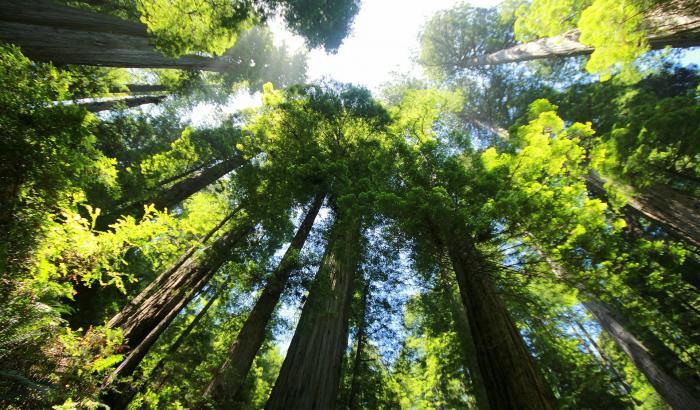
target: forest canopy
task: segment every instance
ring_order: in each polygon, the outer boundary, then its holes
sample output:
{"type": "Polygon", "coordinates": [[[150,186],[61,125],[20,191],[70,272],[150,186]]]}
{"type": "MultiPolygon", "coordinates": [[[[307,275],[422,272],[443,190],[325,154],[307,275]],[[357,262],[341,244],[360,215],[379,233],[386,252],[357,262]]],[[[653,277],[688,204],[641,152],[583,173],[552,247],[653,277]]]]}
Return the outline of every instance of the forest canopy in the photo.
{"type": "MultiPolygon", "coordinates": [[[[432,13],[419,27],[409,69],[394,73],[375,88],[338,80],[340,73],[319,77],[320,65],[356,45],[368,24],[386,24],[386,30],[407,24],[409,13],[368,18],[369,0],[39,0],[34,4],[9,0],[0,5],[0,408],[17,409],[669,409],[700,410],[700,75],[696,48],[700,43],[700,7],[691,0],[506,0],[486,9],[462,2],[432,13]]],[[[353,71],[371,72],[380,68],[370,59],[353,61],[353,71]]]]}

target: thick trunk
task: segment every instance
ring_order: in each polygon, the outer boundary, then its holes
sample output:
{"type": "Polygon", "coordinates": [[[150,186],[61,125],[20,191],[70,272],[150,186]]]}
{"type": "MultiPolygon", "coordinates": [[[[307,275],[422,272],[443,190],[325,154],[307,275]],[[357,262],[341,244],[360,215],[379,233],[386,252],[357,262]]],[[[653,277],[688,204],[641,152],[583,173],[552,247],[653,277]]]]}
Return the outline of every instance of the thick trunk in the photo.
{"type": "Polygon", "coordinates": [[[611,310],[601,302],[596,300],[583,301],[584,306],[591,312],[606,332],[628,356],[639,370],[644,374],[650,383],[669,406],[675,410],[691,410],[700,408],[700,401],[693,397],[685,384],[678,381],[661,367],[643,344],[630,333],[625,328],[615,317],[611,310]]]}
{"type": "Polygon", "coordinates": [[[349,311],[355,274],[358,267],[360,251],[360,223],[358,218],[352,221],[337,221],[333,233],[307,301],[302,311],[300,319],[278,377],[266,406],[268,410],[276,409],[285,410],[318,409],[331,410],[337,407],[337,398],[344,352],[347,345],[349,311]]]}
{"type": "Polygon", "coordinates": [[[206,281],[202,282],[202,278],[208,278],[224,263],[229,259],[232,253],[231,249],[253,228],[246,222],[241,223],[200,253],[199,257],[192,257],[181,263],[177,269],[169,269],[170,275],[159,277],[155,285],[146,289],[137,298],[137,303],[131,303],[125,307],[124,311],[116,315],[108,322],[108,326],[121,328],[127,345],[134,348],[140,345],[150,332],[170,314],[174,308],[186,298],[189,293],[199,291],[206,281]]]}
{"type": "Polygon", "coordinates": [[[367,300],[369,296],[369,281],[364,288],[361,299],[361,319],[358,327],[356,348],[352,371],[351,384],[347,402],[349,410],[353,410],[360,409],[359,400],[359,382],[361,375],[361,366],[365,343],[367,320],[366,322],[367,308],[367,300]]]}
{"type": "Polygon", "coordinates": [[[131,94],[147,93],[160,92],[165,92],[170,91],[169,87],[165,85],[159,84],[126,84],[126,90],[120,87],[110,87],[109,92],[112,93],[122,93],[127,92],[131,94]]]}
{"type": "MultiPolygon", "coordinates": [[[[629,199],[622,211],[633,217],[640,216],[658,225],[668,234],[675,239],[696,247],[700,249],[700,201],[692,197],[677,191],[667,186],[658,184],[648,189],[642,193],[638,193],[629,199]]],[[[587,188],[595,195],[605,195],[605,180],[595,172],[590,172],[586,177],[587,188]]]]}
{"type": "Polygon", "coordinates": [[[25,2],[18,0],[4,0],[0,6],[0,39],[20,46],[24,54],[33,60],[67,64],[78,64],[119,67],[193,69],[216,71],[224,71],[227,60],[191,55],[174,58],[161,55],[149,42],[146,27],[139,23],[123,20],[106,14],[78,9],[45,0],[34,0],[29,8],[25,2]]]}
{"type": "MultiPolygon", "coordinates": [[[[459,338],[465,369],[468,371],[478,410],[490,410],[487,390],[479,368],[474,342],[469,329],[469,321],[463,304],[455,298],[452,281],[445,276],[442,281],[443,290],[448,303],[455,326],[456,333],[459,338]]],[[[446,276],[447,272],[441,270],[441,275],[446,276]]]]}
{"type": "Polygon", "coordinates": [[[490,267],[472,244],[452,240],[447,241],[449,256],[456,274],[462,300],[466,310],[480,371],[487,390],[490,408],[495,409],[553,409],[553,399],[532,359],[522,338],[496,291],[495,283],[489,275],[490,267]]]}
{"type": "Polygon", "coordinates": [[[265,331],[288,281],[289,276],[295,267],[295,257],[303,247],[313,226],[314,221],[323,203],[326,194],[318,193],[314,199],[295,235],[272,277],[263,290],[253,309],[230,348],[226,358],[217,371],[204,392],[205,396],[211,397],[220,403],[225,403],[237,397],[255,358],[265,338],[265,331]]]}
{"type": "MultiPolygon", "coordinates": [[[[556,57],[568,57],[591,54],[595,49],[579,42],[580,32],[575,29],[555,37],[539,39],[528,43],[521,44],[489,54],[472,58],[465,63],[465,67],[471,67],[487,65],[495,65],[516,62],[556,57]]],[[[647,21],[650,28],[650,34],[646,37],[651,49],[661,49],[667,46],[675,48],[686,48],[700,45],[700,19],[696,16],[687,16],[681,15],[677,12],[662,12],[647,16],[647,21]]],[[[678,9],[682,13],[684,9],[678,9]]]]}
{"type": "Polygon", "coordinates": [[[158,96],[150,95],[146,95],[144,96],[120,98],[107,100],[87,102],[88,103],[78,103],[77,105],[91,112],[109,111],[110,110],[125,108],[132,108],[147,104],[159,104],[168,96],[164,95],[158,96]]]}
{"type": "Polygon", "coordinates": [[[174,184],[169,188],[157,194],[153,197],[132,203],[118,209],[114,213],[106,214],[100,219],[98,219],[98,229],[104,229],[111,224],[115,222],[122,216],[129,215],[134,217],[138,220],[144,215],[144,207],[149,204],[153,204],[157,210],[161,210],[167,208],[171,209],[174,206],[188,198],[192,195],[202,190],[220,178],[238,168],[242,163],[241,158],[234,158],[223,161],[174,184]]]}

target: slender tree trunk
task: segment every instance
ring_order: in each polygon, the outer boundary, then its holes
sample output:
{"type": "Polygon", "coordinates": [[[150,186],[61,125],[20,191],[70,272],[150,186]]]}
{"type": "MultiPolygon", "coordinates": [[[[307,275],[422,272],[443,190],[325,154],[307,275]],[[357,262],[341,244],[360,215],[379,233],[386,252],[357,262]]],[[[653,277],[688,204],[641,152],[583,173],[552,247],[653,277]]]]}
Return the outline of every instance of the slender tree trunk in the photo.
{"type": "Polygon", "coordinates": [[[615,317],[611,310],[602,302],[592,299],[583,302],[584,306],[590,311],[604,329],[621,349],[625,352],[635,365],[646,377],[650,383],[672,409],[677,410],[695,410],[700,408],[700,403],[688,390],[687,386],[677,380],[658,365],[646,347],[630,333],[626,329],[615,317]]]}
{"type": "MultiPolygon", "coordinates": [[[[684,365],[675,354],[659,341],[653,343],[654,349],[644,345],[640,340],[636,338],[618,318],[611,307],[589,294],[588,295],[580,284],[577,288],[587,297],[582,303],[606,332],[630,359],[668,405],[677,410],[695,409],[700,408],[700,403],[693,395],[692,390],[700,391],[697,381],[686,378],[681,383],[666,367],[676,368],[685,373],[689,373],[684,365]]],[[[537,247],[537,252],[542,255],[557,278],[566,279],[567,275],[563,268],[537,247]]]]}
{"type": "Polygon", "coordinates": [[[472,244],[452,239],[447,242],[448,251],[457,279],[463,304],[466,310],[479,366],[487,391],[490,409],[553,409],[553,399],[531,357],[523,340],[498,294],[493,280],[489,275],[490,267],[472,244]]]}
{"type": "Polygon", "coordinates": [[[361,298],[361,319],[358,328],[356,350],[353,365],[350,390],[347,402],[350,410],[360,409],[359,400],[359,383],[361,370],[361,366],[365,343],[366,335],[367,317],[367,300],[369,296],[369,283],[368,281],[363,290],[361,298]]]}
{"type": "Polygon", "coordinates": [[[295,235],[272,277],[263,290],[255,305],[236,338],[230,347],[225,361],[219,367],[204,393],[204,397],[211,397],[221,404],[226,403],[237,397],[256,356],[265,339],[265,331],[288,281],[289,276],[296,266],[295,259],[305,244],[325,197],[325,193],[319,193],[315,197],[295,235]]]}
{"type": "Polygon", "coordinates": [[[127,345],[133,348],[138,347],[151,331],[185,298],[188,292],[199,291],[206,281],[202,282],[202,278],[207,278],[229,259],[232,253],[232,248],[237,245],[252,228],[246,221],[241,223],[200,253],[199,257],[192,257],[182,263],[166,277],[159,277],[157,285],[145,290],[138,297],[138,304],[131,303],[125,307],[124,311],[116,315],[108,322],[108,326],[121,328],[127,345]],[[151,291],[150,296],[145,291],[151,291]]]}
{"type": "Polygon", "coordinates": [[[168,95],[162,95],[158,96],[152,95],[144,95],[146,96],[128,97],[83,103],[78,103],[77,105],[91,112],[97,112],[106,111],[124,108],[132,108],[148,104],[160,104],[168,95]]]}
{"type": "Polygon", "coordinates": [[[126,90],[120,87],[110,87],[109,92],[112,93],[122,93],[127,92],[131,94],[147,93],[158,92],[167,92],[171,90],[166,85],[158,84],[126,84],[126,90]]]}
{"type": "MultiPolygon", "coordinates": [[[[642,193],[638,193],[629,199],[622,211],[633,217],[640,216],[658,225],[673,238],[684,242],[700,249],[700,201],[690,196],[677,191],[667,186],[658,184],[648,189],[642,193]]],[[[586,177],[586,182],[589,190],[595,195],[605,195],[604,185],[605,181],[601,176],[592,171],[586,177]]]]}
{"type": "Polygon", "coordinates": [[[33,0],[30,7],[24,0],[4,0],[0,6],[0,39],[20,46],[24,54],[33,60],[67,64],[78,64],[119,67],[191,69],[214,71],[224,71],[229,60],[222,58],[214,58],[191,55],[174,58],[161,55],[150,43],[145,25],[125,20],[105,14],[70,7],[46,0],[33,0]]]}
{"type": "Polygon", "coordinates": [[[298,325],[271,395],[266,405],[266,409],[295,410],[318,409],[331,410],[337,407],[337,400],[343,357],[347,342],[349,311],[354,281],[359,262],[361,225],[359,219],[337,221],[333,233],[307,301],[302,311],[298,325]]]}
{"type": "Polygon", "coordinates": [[[164,191],[157,193],[152,197],[126,205],[109,214],[105,214],[98,222],[97,229],[106,229],[106,227],[115,222],[122,216],[129,215],[135,217],[138,221],[144,214],[144,207],[149,204],[153,204],[155,208],[161,210],[167,208],[171,208],[188,198],[237,168],[242,165],[243,160],[240,158],[233,158],[221,162],[176,183],[164,191]]]}
{"type": "Polygon", "coordinates": [[[453,290],[453,283],[447,276],[447,271],[441,270],[440,275],[442,275],[441,285],[443,289],[445,297],[450,309],[453,320],[455,324],[455,330],[459,338],[465,369],[468,371],[476,402],[478,410],[489,410],[489,403],[488,394],[479,367],[473,338],[470,333],[469,322],[464,306],[460,301],[456,299],[453,290]]]}
{"type": "MultiPolygon", "coordinates": [[[[545,38],[518,45],[489,54],[472,58],[465,63],[465,67],[472,67],[486,65],[495,65],[516,62],[556,57],[568,57],[591,54],[595,49],[579,42],[580,32],[575,29],[555,37],[545,38]]],[[[660,49],[669,46],[675,48],[686,48],[700,45],[700,18],[692,15],[686,16],[681,14],[685,11],[681,8],[677,10],[650,14],[647,19],[647,24],[650,28],[650,34],[646,37],[651,49],[660,49]]]]}

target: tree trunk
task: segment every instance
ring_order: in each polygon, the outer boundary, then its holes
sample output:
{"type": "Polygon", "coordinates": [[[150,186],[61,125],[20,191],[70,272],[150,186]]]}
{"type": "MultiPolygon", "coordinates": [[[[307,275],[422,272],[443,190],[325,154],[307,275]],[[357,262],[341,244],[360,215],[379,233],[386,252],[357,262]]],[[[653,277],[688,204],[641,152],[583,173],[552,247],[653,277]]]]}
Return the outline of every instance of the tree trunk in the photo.
{"type": "MultiPolygon", "coordinates": [[[[691,389],[700,391],[700,387],[696,381],[686,379],[682,382],[678,381],[666,367],[676,368],[680,371],[687,373],[686,367],[675,354],[659,341],[652,344],[655,348],[651,349],[636,338],[617,317],[612,308],[586,292],[582,286],[575,285],[587,299],[581,302],[585,308],[590,312],[603,329],[625,353],[668,405],[677,410],[682,409],[700,408],[700,403],[693,396],[691,389]]],[[[554,261],[535,244],[536,250],[545,260],[557,278],[565,280],[568,276],[562,267],[554,261]]]]}
{"type": "Polygon", "coordinates": [[[248,233],[253,230],[248,222],[242,222],[200,253],[199,257],[190,258],[183,262],[175,269],[168,269],[171,273],[166,276],[161,275],[156,281],[154,286],[147,288],[136,298],[139,303],[131,303],[109,321],[107,326],[121,328],[127,344],[133,348],[139,346],[146,336],[185,298],[187,293],[193,291],[199,291],[206,281],[202,282],[202,278],[208,278],[222,265],[229,259],[232,253],[231,249],[248,233]]]}
{"type": "Polygon", "coordinates": [[[553,399],[531,357],[521,336],[497,293],[493,280],[489,275],[490,268],[473,244],[452,240],[447,242],[449,256],[456,275],[462,300],[465,307],[480,369],[487,391],[490,409],[553,409],[553,399]]]}
{"type": "Polygon", "coordinates": [[[440,274],[442,277],[441,285],[451,312],[452,318],[455,324],[455,330],[460,342],[465,370],[468,372],[477,406],[478,410],[490,410],[487,390],[480,371],[475,348],[474,341],[470,333],[469,322],[464,306],[455,297],[453,290],[453,283],[447,276],[447,272],[441,270],[440,274]]]}
{"type": "MultiPolygon", "coordinates": [[[[518,45],[489,54],[471,58],[465,63],[464,67],[473,67],[487,65],[495,65],[516,62],[556,57],[568,57],[591,54],[595,49],[579,42],[580,32],[575,28],[561,35],[549,38],[543,38],[530,42],[518,45]]],[[[686,48],[700,45],[700,18],[692,15],[686,16],[681,14],[684,10],[680,7],[677,11],[659,12],[647,15],[647,25],[651,28],[647,40],[652,49],[661,49],[667,46],[675,48],[686,48]]]]}
{"type": "Polygon", "coordinates": [[[156,95],[144,95],[146,96],[128,97],[113,99],[74,104],[86,109],[87,111],[94,112],[106,111],[124,108],[132,108],[147,104],[160,104],[168,95],[154,96],[156,95]]]}
{"type": "Polygon", "coordinates": [[[700,402],[692,396],[685,385],[677,380],[658,365],[646,347],[630,333],[626,329],[615,317],[611,310],[603,303],[594,299],[582,302],[584,306],[591,312],[606,332],[627,355],[635,365],[646,377],[650,383],[669,406],[675,410],[695,410],[700,408],[700,402]]]}
{"type": "MultiPolygon", "coordinates": [[[[658,184],[646,190],[642,193],[638,193],[629,199],[622,211],[632,217],[640,216],[658,225],[668,234],[675,239],[696,247],[700,249],[700,201],[692,197],[677,191],[667,186],[658,184]]],[[[605,180],[599,175],[592,171],[585,178],[588,189],[595,195],[605,196],[605,180]]]]}
{"type": "Polygon", "coordinates": [[[317,275],[304,308],[278,377],[265,408],[269,410],[297,410],[318,409],[331,410],[337,407],[337,399],[344,351],[347,346],[348,321],[354,281],[359,262],[361,225],[359,218],[351,221],[337,221],[317,275]]]}
{"type": "Polygon", "coordinates": [[[121,19],[106,14],[83,10],[44,0],[33,0],[30,6],[23,0],[4,0],[0,6],[0,39],[18,45],[26,56],[37,61],[48,61],[65,64],[78,64],[119,67],[191,69],[214,71],[223,71],[227,64],[227,59],[190,55],[174,58],[161,55],[149,42],[146,27],[142,24],[121,19]]]}
{"type": "Polygon", "coordinates": [[[115,223],[120,217],[127,215],[134,216],[138,221],[144,214],[144,209],[146,205],[153,204],[157,210],[161,210],[166,208],[170,209],[179,203],[205,188],[219,179],[242,165],[243,161],[241,158],[233,158],[221,162],[176,183],[166,190],[156,194],[152,197],[126,205],[109,214],[105,214],[102,218],[98,218],[97,229],[104,230],[111,224],[115,223]]]}
{"type": "Polygon", "coordinates": [[[367,300],[369,296],[369,281],[364,287],[361,298],[361,317],[357,333],[357,339],[355,355],[353,365],[350,390],[347,402],[349,410],[353,410],[360,409],[359,400],[359,384],[361,368],[362,358],[364,351],[364,347],[365,343],[367,322],[366,318],[367,312],[367,300]]]}
{"type": "Polygon", "coordinates": [[[109,92],[112,93],[123,93],[127,92],[131,94],[147,93],[158,92],[167,92],[171,90],[166,85],[158,84],[126,84],[126,90],[120,87],[110,87],[109,92]]]}
{"type": "Polygon", "coordinates": [[[265,331],[288,281],[289,276],[296,266],[295,259],[305,244],[325,197],[325,193],[319,193],[315,197],[301,224],[273,275],[263,290],[252,311],[229,349],[226,359],[220,366],[204,392],[204,397],[211,397],[221,404],[225,403],[237,397],[256,356],[265,338],[265,331]]]}

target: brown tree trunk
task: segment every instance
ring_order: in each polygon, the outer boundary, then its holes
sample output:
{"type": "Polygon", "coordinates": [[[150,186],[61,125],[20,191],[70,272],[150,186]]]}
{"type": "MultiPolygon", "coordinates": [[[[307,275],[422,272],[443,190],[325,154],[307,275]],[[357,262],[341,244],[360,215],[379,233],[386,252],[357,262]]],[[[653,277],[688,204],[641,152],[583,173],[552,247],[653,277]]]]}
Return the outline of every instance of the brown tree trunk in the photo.
{"type": "MultiPolygon", "coordinates": [[[[692,390],[700,391],[700,387],[696,381],[685,378],[683,382],[678,381],[667,368],[675,368],[684,373],[691,373],[675,354],[671,351],[660,341],[654,341],[651,346],[646,346],[629,331],[624,323],[619,320],[613,309],[591,295],[587,295],[582,286],[575,285],[587,299],[581,302],[606,332],[632,361],[637,368],[646,378],[666,403],[674,409],[683,409],[700,408],[700,403],[693,397],[692,390]]],[[[560,265],[554,261],[535,244],[537,252],[542,255],[550,268],[558,279],[566,279],[568,275],[560,265]]]]}
{"type": "MultiPolygon", "coordinates": [[[[667,186],[658,184],[641,193],[637,193],[629,199],[622,211],[633,217],[640,216],[658,225],[668,234],[675,239],[696,247],[700,249],[700,201],[690,196],[675,190],[667,186]]],[[[592,170],[585,178],[588,189],[595,195],[605,196],[604,179],[592,170]]]]}
{"type": "Polygon", "coordinates": [[[127,92],[131,94],[147,93],[158,92],[167,92],[171,90],[166,85],[158,84],[126,84],[126,90],[120,87],[110,87],[109,92],[112,93],[122,93],[127,92]]]}
{"type": "Polygon", "coordinates": [[[474,342],[469,330],[469,321],[463,304],[455,298],[453,290],[453,282],[447,276],[447,272],[441,270],[440,275],[443,276],[441,282],[446,299],[450,309],[452,318],[455,324],[455,330],[459,339],[463,357],[465,370],[468,371],[478,410],[490,410],[487,390],[479,368],[474,342]]]}
{"type": "Polygon", "coordinates": [[[269,410],[297,410],[318,409],[331,410],[337,407],[337,400],[343,357],[347,342],[349,311],[355,276],[359,263],[361,226],[359,218],[351,221],[337,221],[317,275],[304,308],[278,377],[265,408],[269,410]]]}
{"type": "Polygon", "coordinates": [[[74,8],[46,0],[35,0],[29,3],[19,0],[4,0],[0,6],[0,40],[18,45],[26,56],[37,61],[50,61],[55,63],[140,68],[164,68],[221,71],[225,70],[228,60],[220,58],[214,58],[190,55],[173,58],[162,55],[150,44],[145,26],[139,23],[124,20],[105,14],[74,8]]]}
{"type": "Polygon", "coordinates": [[[111,213],[105,214],[102,218],[98,218],[98,223],[96,228],[103,230],[108,226],[116,221],[122,216],[129,215],[135,217],[138,221],[144,214],[144,207],[149,204],[153,204],[157,210],[169,209],[210,185],[225,175],[231,172],[243,164],[242,158],[233,158],[221,162],[176,183],[166,190],[156,194],[152,197],[132,203],[122,207],[111,213]]]}
{"type": "Polygon", "coordinates": [[[367,300],[369,296],[369,281],[364,287],[361,298],[361,317],[357,333],[357,339],[355,355],[353,365],[350,390],[347,401],[349,410],[353,410],[360,409],[359,400],[359,384],[362,360],[364,350],[366,334],[367,318],[367,300]]]}
{"type": "Polygon", "coordinates": [[[77,105],[91,112],[98,112],[124,108],[132,108],[148,104],[160,104],[168,95],[154,96],[156,95],[144,95],[146,96],[128,97],[83,103],[78,103],[77,105]]]}
{"type": "Polygon", "coordinates": [[[489,275],[490,268],[473,244],[457,241],[453,239],[447,242],[448,251],[457,279],[463,304],[466,310],[479,366],[487,391],[490,409],[553,409],[553,399],[531,357],[521,336],[497,293],[493,280],[489,275]]]}
{"type": "Polygon", "coordinates": [[[700,402],[690,393],[685,385],[677,380],[658,365],[646,347],[630,333],[626,329],[616,318],[608,306],[597,300],[592,299],[583,302],[584,306],[591,312],[606,332],[627,355],[635,365],[646,377],[649,382],[669,406],[675,410],[694,410],[700,408],[700,402]]]}
{"type": "Polygon", "coordinates": [[[265,331],[288,281],[289,276],[295,267],[295,259],[305,244],[325,197],[325,193],[319,193],[315,197],[295,235],[272,277],[263,290],[252,311],[229,349],[226,359],[219,367],[204,393],[204,397],[211,397],[222,405],[237,397],[256,356],[265,338],[265,331]]]}
{"type": "MultiPolygon", "coordinates": [[[[580,32],[575,29],[555,37],[544,38],[518,45],[489,54],[471,58],[465,63],[465,67],[473,67],[487,65],[495,65],[516,62],[556,57],[568,57],[591,54],[595,49],[579,42],[580,32]]],[[[647,24],[650,28],[650,34],[646,37],[651,49],[661,49],[669,46],[673,48],[686,48],[700,45],[700,17],[693,15],[683,15],[684,9],[680,7],[676,10],[661,11],[647,15],[647,24]]]]}
{"type": "Polygon", "coordinates": [[[247,222],[240,222],[237,226],[204,250],[196,257],[190,258],[183,262],[175,269],[168,269],[171,273],[164,277],[159,277],[155,286],[148,288],[137,297],[138,303],[131,303],[125,307],[123,312],[116,315],[108,322],[108,326],[121,328],[127,345],[133,348],[139,346],[146,336],[185,298],[188,292],[198,292],[207,280],[202,282],[202,278],[208,278],[231,257],[232,250],[246,234],[252,231],[252,226],[247,222]]]}

